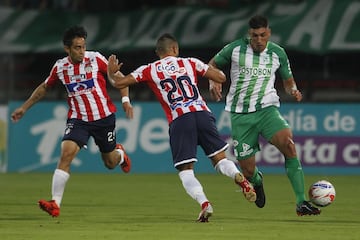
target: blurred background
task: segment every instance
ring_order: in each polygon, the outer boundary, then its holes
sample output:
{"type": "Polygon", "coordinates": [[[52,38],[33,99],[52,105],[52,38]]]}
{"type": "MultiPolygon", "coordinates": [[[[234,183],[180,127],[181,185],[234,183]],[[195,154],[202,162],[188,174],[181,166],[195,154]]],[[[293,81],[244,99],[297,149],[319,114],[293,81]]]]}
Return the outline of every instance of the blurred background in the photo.
{"type": "MultiPolygon", "coordinates": [[[[66,91],[61,84],[50,91],[44,100],[34,106],[18,124],[11,124],[9,114],[24,101],[41,82],[45,80],[56,60],[65,56],[62,43],[62,36],[65,29],[72,25],[82,25],[88,30],[87,49],[101,52],[105,57],[115,53],[124,64],[122,70],[126,75],[139,66],[157,60],[154,49],[157,38],[165,32],[172,33],[180,42],[180,55],[184,57],[196,57],[207,63],[223,46],[236,39],[247,36],[249,18],[256,14],[262,14],[268,17],[272,33],[271,40],[285,48],[299,89],[303,92],[304,100],[300,105],[284,93],[281,80],[277,79],[277,87],[282,103],[281,112],[292,127],[299,156],[307,173],[326,174],[360,174],[360,78],[358,73],[360,52],[360,0],[194,0],[133,0],[129,1],[109,0],[94,1],[86,0],[0,0],[0,172],[53,171],[59,156],[61,139],[66,118],[66,91]]],[[[121,108],[121,100],[118,91],[109,85],[108,90],[119,109],[117,113],[117,139],[124,145],[132,159],[134,172],[173,172],[168,141],[167,123],[162,110],[147,86],[139,84],[130,87],[130,95],[135,112],[133,121],[126,119],[121,108]]],[[[207,79],[199,79],[200,90],[217,118],[220,135],[231,144],[230,123],[223,102],[217,103],[210,101],[207,79]]],[[[73,163],[72,171],[94,172],[106,171],[99,160],[99,154],[96,145],[90,140],[88,149],[81,151],[73,163]]],[[[257,162],[264,172],[283,173],[283,157],[272,145],[262,141],[262,150],[257,156],[257,162]]],[[[199,169],[203,172],[214,172],[208,161],[199,161],[199,169]]],[[[207,159],[200,150],[198,159],[207,159]]],[[[228,158],[235,159],[229,147],[228,158]]],[[[228,87],[224,86],[224,96],[228,87]]]]}
{"type": "MultiPolygon", "coordinates": [[[[238,38],[246,35],[247,21],[253,14],[260,13],[268,16],[273,35],[272,40],[278,43],[286,49],[292,66],[294,75],[299,87],[303,92],[305,102],[356,102],[360,100],[360,80],[358,75],[360,46],[360,30],[359,1],[340,0],[336,1],[290,0],[265,1],[259,0],[171,0],[161,1],[135,0],[127,1],[105,0],[99,1],[81,0],[0,0],[0,103],[6,103],[10,100],[22,100],[28,97],[34,88],[47,77],[51,68],[57,59],[65,56],[61,42],[63,30],[70,25],[83,24],[88,30],[88,50],[98,50],[106,56],[114,52],[124,62],[123,73],[128,73],[143,64],[155,60],[154,45],[157,37],[166,31],[174,34],[180,42],[180,55],[197,57],[206,62],[227,43],[238,38]]],[[[144,86],[138,85],[131,88],[131,97],[139,101],[154,101],[154,95],[144,86]]],[[[65,99],[65,90],[60,86],[46,96],[50,100],[65,99]]],[[[279,93],[283,102],[292,101],[282,91],[281,81],[277,81],[279,93]]],[[[200,81],[200,86],[205,97],[209,100],[206,81],[200,81]]],[[[116,90],[109,88],[110,94],[116,101],[120,98],[116,90]]]]}

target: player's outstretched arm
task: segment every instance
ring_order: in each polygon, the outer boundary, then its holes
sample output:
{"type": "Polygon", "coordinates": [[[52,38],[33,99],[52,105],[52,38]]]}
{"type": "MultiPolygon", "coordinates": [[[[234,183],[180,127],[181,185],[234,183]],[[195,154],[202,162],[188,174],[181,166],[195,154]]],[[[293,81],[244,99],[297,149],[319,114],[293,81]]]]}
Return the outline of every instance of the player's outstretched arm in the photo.
{"type": "Polygon", "coordinates": [[[210,94],[212,99],[218,102],[219,101],[221,100],[222,96],[222,83],[226,81],[226,77],[224,73],[220,70],[218,69],[216,64],[214,60],[214,58],[213,58],[209,61],[208,65],[211,67],[208,69],[214,69],[220,72],[217,73],[217,74],[220,79],[220,80],[216,81],[217,80],[213,77],[209,77],[209,88],[210,94]]]}
{"type": "Polygon", "coordinates": [[[19,108],[15,109],[11,115],[11,119],[13,122],[17,122],[18,121],[23,117],[27,110],[40,100],[46,95],[47,91],[47,86],[45,82],[43,82],[35,89],[31,95],[19,108]]]}

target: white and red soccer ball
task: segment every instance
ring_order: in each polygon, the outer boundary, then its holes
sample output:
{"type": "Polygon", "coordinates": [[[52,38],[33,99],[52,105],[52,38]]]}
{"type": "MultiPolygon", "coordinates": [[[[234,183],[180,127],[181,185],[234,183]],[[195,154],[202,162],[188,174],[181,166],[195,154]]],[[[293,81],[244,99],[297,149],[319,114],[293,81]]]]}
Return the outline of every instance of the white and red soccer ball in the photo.
{"type": "Polygon", "coordinates": [[[314,183],[310,186],[309,193],[309,198],[311,202],[315,205],[320,207],[324,207],[329,205],[335,200],[336,192],[334,187],[329,181],[323,180],[321,180],[314,183]]]}

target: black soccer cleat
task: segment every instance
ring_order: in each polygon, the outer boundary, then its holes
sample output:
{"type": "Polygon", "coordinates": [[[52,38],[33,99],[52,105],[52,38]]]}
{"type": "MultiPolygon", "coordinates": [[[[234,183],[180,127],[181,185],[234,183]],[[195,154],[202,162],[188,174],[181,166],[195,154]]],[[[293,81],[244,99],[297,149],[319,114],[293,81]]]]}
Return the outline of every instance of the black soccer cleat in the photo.
{"type": "Polygon", "coordinates": [[[318,215],[322,212],[321,211],[320,209],[313,206],[307,201],[303,201],[300,205],[297,205],[296,210],[298,216],[311,215],[318,215]]]}
{"type": "Polygon", "coordinates": [[[254,187],[256,194],[257,197],[256,198],[255,203],[258,208],[263,208],[265,205],[266,199],[264,190],[263,185],[263,175],[260,171],[258,172],[262,180],[261,184],[259,185],[254,186],[254,187]]]}

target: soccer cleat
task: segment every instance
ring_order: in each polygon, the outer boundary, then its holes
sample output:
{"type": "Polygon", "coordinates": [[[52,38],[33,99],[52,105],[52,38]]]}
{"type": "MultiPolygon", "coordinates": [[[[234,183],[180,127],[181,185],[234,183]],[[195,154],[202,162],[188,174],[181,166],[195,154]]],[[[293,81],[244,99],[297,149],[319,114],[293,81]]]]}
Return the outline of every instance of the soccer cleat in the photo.
{"type": "Polygon", "coordinates": [[[237,173],[235,176],[235,183],[240,186],[244,195],[247,200],[251,202],[255,202],[257,197],[256,193],[252,185],[242,174],[243,173],[237,173]]]}
{"type": "Polygon", "coordinates": [[[321,212],[321,210],[313,206],[307,201],[303,201],[300,205],[297,205],[296,210],[298,216],[309,215],[319,215],[321,212]]]}
{"type": "Polygon", "coordinates": [[[58,217],[60,213],[60,209],[56,203],[55,200],[45,201],[47,200],[39,200],[38,202],[39,206],[43,211],[47,212],[50,216],[54,217],[58,217]]]}
{"type": "Polygon", "coordinates": [[[199,222],[208,222],[208,218],[212,215],[213,211],[213,209],[210,203],[210,202],[207,201],[202,204],[202,209],[197,220],[199,222]]]}
{"type": "Polygon", "coordinates": [[[264,207],[266,198],[265,199],[265,194],[263,186],[263,176],[261,172],[258,172],[262,180],[261,184],[257,186],[255,184],[254,188],[256,193],[256,198],[255,203],[258,208],[262,208],[264,207]]]}
{"type": "Polygon", "coordinates": [[[127,173],[130,172],[131,166],[131,161],[124,148],[121,144],[117,144],[116,147],[118,149],[122,150],[124,154],[123,155],[124,162],[121,164],[120,165],[121,168],[123,172],[127,173]]]}

